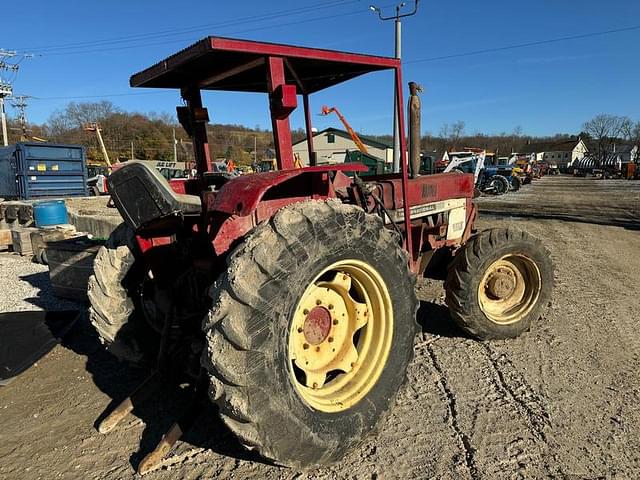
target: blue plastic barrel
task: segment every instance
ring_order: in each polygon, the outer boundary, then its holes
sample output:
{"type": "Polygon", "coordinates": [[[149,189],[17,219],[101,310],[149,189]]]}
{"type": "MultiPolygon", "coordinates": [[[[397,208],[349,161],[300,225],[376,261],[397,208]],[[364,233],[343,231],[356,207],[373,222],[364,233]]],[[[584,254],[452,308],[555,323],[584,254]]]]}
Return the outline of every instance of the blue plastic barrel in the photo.
{"type": "Polygon", "coordinates": [[[43,227],[64,224],[68,223],[67,209],[64,200],[58,200],[56,201],[51,201],[39,202],[34,205],[34,218],[37,227],[43,227]]]}

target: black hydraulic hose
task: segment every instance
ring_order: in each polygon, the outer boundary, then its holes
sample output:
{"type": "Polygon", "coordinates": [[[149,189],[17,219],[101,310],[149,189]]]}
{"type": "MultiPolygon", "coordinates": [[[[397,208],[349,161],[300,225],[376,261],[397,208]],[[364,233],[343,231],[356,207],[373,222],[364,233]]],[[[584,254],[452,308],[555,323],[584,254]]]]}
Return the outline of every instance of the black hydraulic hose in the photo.
{"type": "Polygon", "coordinates": [[[402,233],[398,226],[393,220],[382,202],[378,197],[378,196],[373,193],[370,193],[370,194],[378,206],[379,206],[389,219],[394,228],[399,235],[401,239],[401,243],[403,239],[403,237],[402,233]]]}
{"type": "MultiPolygon", "coordinates": [[[[402,233],[398,226],[393,220],[383,203],[378,196],[373,193],[372,189],[367,186],[357,174],[354,177],[354,182],[358,188],[359,188],[363,195],[370,195],[378,206],[389,219],[393,227],[400,236],[401,240],[403,239],[402,233]]],[[[383,219],[384,222],[384,216],[383,219]]]]}

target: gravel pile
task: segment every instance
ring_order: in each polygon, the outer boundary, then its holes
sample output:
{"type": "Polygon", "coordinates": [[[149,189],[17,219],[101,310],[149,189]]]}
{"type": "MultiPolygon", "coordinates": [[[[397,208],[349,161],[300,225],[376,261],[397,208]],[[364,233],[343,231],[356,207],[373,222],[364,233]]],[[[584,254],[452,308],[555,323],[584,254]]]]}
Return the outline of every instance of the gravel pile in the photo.
{"type": "Polygon", "coordinates": [[[43,265],[31,262],[28,257],[23,257],[15,253],[1,252],[0,257],[0,312],[32,310],[62,310],[86,308],[74,302],[57,298],[54,294],[50,283],[48,267],[43,265]]]}

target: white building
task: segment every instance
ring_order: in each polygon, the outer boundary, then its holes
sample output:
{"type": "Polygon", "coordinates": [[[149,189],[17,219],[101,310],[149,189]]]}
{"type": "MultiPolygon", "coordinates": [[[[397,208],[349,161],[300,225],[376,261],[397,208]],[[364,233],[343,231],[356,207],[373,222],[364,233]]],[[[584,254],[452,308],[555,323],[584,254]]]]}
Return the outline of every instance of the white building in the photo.
{"type": "MultiPolygon", "coordinates": [[[[328,128],[313,134],[313,145],[318,165],[327,164],[344,163],[345,157],[347,151],[357,151],[358,147],[346,131],[334,128],[328,128]]],[[[369,154],[383,160],[388,164],[393,163],[393,147],[388,144],[362,136],[358,136],[367,148],[369,154]]],[[[292,145],[294,154],[298,154],[303,165],[309,165],[309,158],[306,138],[292,145]]]]}
{"type": "Polygon", "coordinates": [[[535,160],[539,162],[543,161],[552,165],[556,165],[561,169],[569,168],[578,160],[582,159],[589,151],[583,140],[578,137],[573,139],[547,142],[532,144],[528,144],[521,153],[530,153],[535,154],[535,160]]]}

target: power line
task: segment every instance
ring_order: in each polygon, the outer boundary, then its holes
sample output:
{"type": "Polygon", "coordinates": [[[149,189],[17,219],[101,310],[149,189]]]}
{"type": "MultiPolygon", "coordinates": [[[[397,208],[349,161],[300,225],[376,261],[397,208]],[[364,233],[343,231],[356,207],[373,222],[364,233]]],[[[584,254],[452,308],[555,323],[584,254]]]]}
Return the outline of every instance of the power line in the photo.
{"type": "Polygon", "coordinates": [[[631,31],[640,30],[640,25],[589,33],[555,38],[518,44],[504,46],[447,55],[413,60],[403,63],[409,64],[434,61],[471,56],[495,52],[528,47],[549,44],[578,39],[587,38],[612,34],[631,31]]]}
{"type": "MultiPolygon", "coordinates": [[[[403,62],[405,65],[410,64],[435,61],[478,55],[495,52],[536,46],[567,41],[632,31],[640,30],[640,25],[575,35],[524,43],[484,49],[441,56],[418,59],[403,62]]],[[[37,100],[68,100],[98,98],[106,98],[130,96],[149,95],[167,93],[164,91],[156,91],[154,92],[142,92],[118,93],[99,95],[73,96],[41,97],[33,97],[37,100]]],[[[332,18],[344,15],[334,15],[320,18],[332,18]]],[[[318,19],[295,22],[298,23],[320,20],[318,19]]],[[[349,14],[360,13],[358,12],[350,12],[349,14]]],[[[88,52],[78,52],[81,53],[90,53],[88,52]]]]}
{"type": "MultiPolygon", "coordinates": [[[[182,43],[186,41],[197,41],[201,37],[191,37],[187,39],[176,40],[176,39],[157,42],[133,45],[105,48],[90,50],[84,50],[65,52],[56,52],[39,55],[48,57],[55,56],[78,55],[93,53],[100,53],[108,51],[125,50],[150,47],[153,46],[182,43]]],[[[226,35],[233,35],[247,33],[252,33],[256,31],[274,28],[278,28],[309,23],[325,20],[361,14],[366,11],[359,9],[359,10],[309,19],[295,21],[264,26],[260,26],[249,29],[241,30],[227,33],[226,35]]]]}
{"type": "Polygon", "coordinates": [[[213,24],[208,23],[194,26],[124,36],[85,42],[78,42],[63,44],[42,46],[38,47],[29,47],[28,50],[37,50],[44,53],[59,50],[63,50],[73,48],[93,47],[103,45],[108,45],[127,42],[172,36],[179,34],[191,33],[205,29],[210,30],[214,28],[222,28],[274,19],[285,16],[298,15],[332,7],[344,6],[358,2],[360,0],[331,0],[331,1],[299,8],[284,10],[246,17],[240,19],[230,20],[213,24]]]}
{"type": "Polygon", "coordinates": [[[35,100],[65,100],[88,99],[108,98],[117,97],[131,96],[150,95],[156,95],[168,93],[170,92],[175,93],[175,90],[161,90],[163,91],[143,92],[117,93],[110,94],[94,95],[70,96],[63,96],[41,97],[31,97],[35,100]]]}

